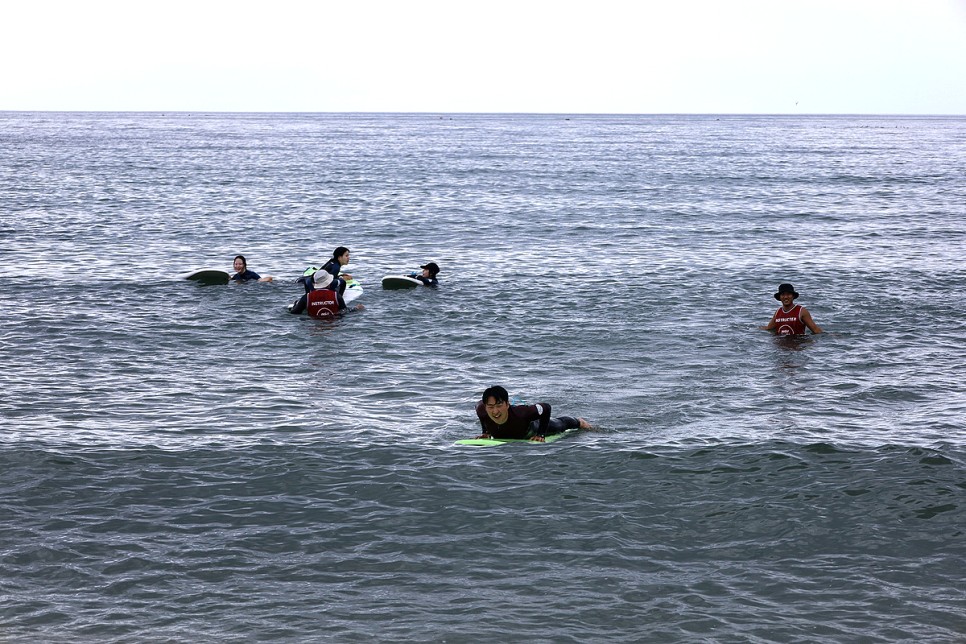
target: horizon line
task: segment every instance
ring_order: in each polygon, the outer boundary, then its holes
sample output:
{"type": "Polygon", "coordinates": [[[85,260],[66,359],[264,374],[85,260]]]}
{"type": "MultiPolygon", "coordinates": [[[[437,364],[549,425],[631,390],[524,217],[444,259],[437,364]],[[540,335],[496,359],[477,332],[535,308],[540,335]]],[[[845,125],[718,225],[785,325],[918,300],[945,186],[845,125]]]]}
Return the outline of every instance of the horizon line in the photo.
{"type": "Polygon", "coordinates": [[[966,117],[966,114],[929,112],[915,113],[865,112],[666,112],[553,112],[531,111],[441,111],[429,110],[407,111],[381,110],[352,110],[348,111],[330,110],[309,111],[301,110],[234,110],[146,109],[0,109],[0,114],[143,114],[177,115],[210,114],[266,115],[270,114],[335,115],[420,115],[515,116],[664,116],[767,117],[925,117],[966,117]]]}

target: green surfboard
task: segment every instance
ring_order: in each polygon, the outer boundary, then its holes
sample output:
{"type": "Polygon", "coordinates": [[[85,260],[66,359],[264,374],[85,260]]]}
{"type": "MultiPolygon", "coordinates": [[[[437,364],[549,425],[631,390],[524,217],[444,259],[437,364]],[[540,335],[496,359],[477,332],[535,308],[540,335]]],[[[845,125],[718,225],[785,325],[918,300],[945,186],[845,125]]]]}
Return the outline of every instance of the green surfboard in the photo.
{"type": "Polygon", "coordinates": [[[534,445],[539,445],[553,442],[570,435],[579,430],[571,429],[560,433],[546,436],[544,443],[531,441],[527,439],[498,439],[494,438],[486,439],[462,439],[456,441],[455,445],[483,446],[490,446],[501,445],[511,443],[522,443],[534,445]]]}

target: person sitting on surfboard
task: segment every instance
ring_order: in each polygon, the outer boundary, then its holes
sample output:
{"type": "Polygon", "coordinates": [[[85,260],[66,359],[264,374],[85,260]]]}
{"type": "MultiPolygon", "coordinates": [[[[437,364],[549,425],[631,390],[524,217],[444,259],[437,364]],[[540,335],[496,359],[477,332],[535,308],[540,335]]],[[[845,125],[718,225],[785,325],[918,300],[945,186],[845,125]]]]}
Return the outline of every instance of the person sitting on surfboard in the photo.
{"type": "MultiPolygon", "coordinates": [[[[340,293],[344,293],[347,281],[352,279],[352,275],[347,273],[341,273],[342,267],[348,264],[350,260],[350,249],[341,246],[334,249],[332,257],[319,270],[330,274],[338,287],[336,290],[340,293]]],[[[316,281],[322,277],[317,271],[316,276],[316,281]]]]}
{"type": "Polygon", "coordinates": [[[349,263],[350,255],[350,249],[340,246],[333,251],[333,256],[320,268],[313,267],[305,271],[302,276],[297,281],[303,283],[306,293],[310,292],[314,288],[321,288],[315,283],[322,278],[322,273],[326,273],[330,274],[337,284],[339,293],[344,293],[347,281],[352,279],[352,275],[347,273],[341,273],[341,268],[349,263]]]}
{"type": "Polygon", "coordinates": [[[421,282],[426,286],[433,287],[438,287],[438,281],[436,277],[440,270],[438,265],[434,262],[430,262],[425,265],[421,266],[422,272],[421,274],[413,272],[409,276],[421,282]]]}
{"type": "Polygon", "coordinates": [[[548,403],[542,402],[532,405],[510,405],[507,390],[501,386],[491,386],[484,391],[481,400],[477,405],[476,412],[484,432],[477,438],[520,439],[527,439],[538,442],[544,442],[547,435],[561,433],[569,429],[588,429],[592,426],[585,419],[566,416],[551,419],[551,407],[548,403]]]}
{"type": "Polygon", "coordinates": [[[797,335],[806,335],[806,326],[814,334],[819,334],[824,331],[814,322],[811,315],[803,306],[794,304],[794,300],[799,297],[792,284],[784,283],[779,286],[778,291],[774,295],[775,299],[781,301],[782,305],[775,313],[769,323],[759,329],[772,331],[780,336],[797,335]]]}
{"type": "Polygon", "coordinates": [[[254,271],[247,269],[247,259],[242,255],[236,255],[233,261],[233,269],[237,272],[229,278],[232,281],[246,282],[251,281],[268,282],[273,280],[273,276],[262,277],[254,271]]]}
{"type": "Polygon", "coordinates": [[[364,309],[364,304],[356,304],[351,307],[347,306],[341,293],[336,290],[336,285],[331,274],[321,271],[317,272],[318,280],[314,282],[316,288],[302,296],[298,301],[288,307],[290,313],[299,314],[307,309],[310,316],[320,318],[329,318],[342,311],[356,311],[364,309]]]}

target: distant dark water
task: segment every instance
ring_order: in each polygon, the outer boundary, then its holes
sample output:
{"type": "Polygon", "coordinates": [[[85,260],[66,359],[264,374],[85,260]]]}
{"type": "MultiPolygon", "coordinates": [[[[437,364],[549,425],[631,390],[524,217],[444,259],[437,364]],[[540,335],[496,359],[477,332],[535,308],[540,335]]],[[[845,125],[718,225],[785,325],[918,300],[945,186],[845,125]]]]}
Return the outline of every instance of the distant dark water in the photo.
{"type": "Polygon", "coordinates": [[[957,293],[966,281],[966,118],[52,114],[0,113],[0,481],[0,634],[9,641],[143,640],[512,641],[953,642],[966,637],[964,502],[966,447],[965,325],[957,293]],[[545,446],[457,449],[452,441],[478,433],[472,407],[484,387],[493,384],[599,424],[600,430],[545,446]],[[351,272],[366,286],[365,311],[328,324],[289,315],[283,308],[299,294],[294,278],[339,245],[352,248],[351,272]],[[758,331],[778,306],[771,294],[788,280],[828,334],[788,343],[758,331]],[[274,283],[201,288],[173,277],[198,266],[229,266],[237,252],[274,283]],[[433,260],[442,266],[440,291],[381,291],[378,278],[433,260]]]}

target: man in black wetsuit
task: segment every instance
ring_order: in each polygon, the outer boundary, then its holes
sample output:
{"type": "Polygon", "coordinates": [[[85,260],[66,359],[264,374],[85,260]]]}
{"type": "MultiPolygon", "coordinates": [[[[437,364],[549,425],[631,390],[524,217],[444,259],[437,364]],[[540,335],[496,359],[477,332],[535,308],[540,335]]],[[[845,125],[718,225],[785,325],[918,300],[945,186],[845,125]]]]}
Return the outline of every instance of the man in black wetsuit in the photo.
{"type": "Polygon", "coordinates": [[[486,389],[475,409],[484,433],[477,438],[528,439],[532,441],[543,442],[548,434],[556,434],[575,428],[588,429],[592,427],[585,419],[566,416],[551,419],[551,405],[543,402],[532,405],[510,405],[507,390],[501,386],[494,386],[486,389]]]}

